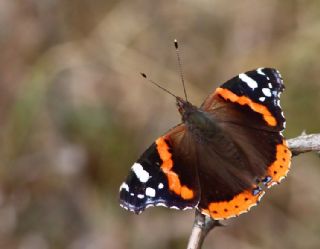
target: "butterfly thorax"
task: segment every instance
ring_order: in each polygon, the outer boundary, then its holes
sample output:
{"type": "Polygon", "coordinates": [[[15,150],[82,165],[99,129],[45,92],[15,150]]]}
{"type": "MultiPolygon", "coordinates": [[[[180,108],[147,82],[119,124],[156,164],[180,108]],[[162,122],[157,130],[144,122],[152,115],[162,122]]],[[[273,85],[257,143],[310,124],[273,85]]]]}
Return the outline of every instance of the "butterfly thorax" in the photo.
{"type": "Polygon", "coordinates": [[[206,112],[199,108],[193,105],[189,102],[182,99],[178,97],[177,102],[178,109],[182,117],[182,121],[187,127],[190,132],[196,137],[198,141],[203,142],[215,139],[225,139],[225,135],[223,131],[215,119],[206,112]]]}

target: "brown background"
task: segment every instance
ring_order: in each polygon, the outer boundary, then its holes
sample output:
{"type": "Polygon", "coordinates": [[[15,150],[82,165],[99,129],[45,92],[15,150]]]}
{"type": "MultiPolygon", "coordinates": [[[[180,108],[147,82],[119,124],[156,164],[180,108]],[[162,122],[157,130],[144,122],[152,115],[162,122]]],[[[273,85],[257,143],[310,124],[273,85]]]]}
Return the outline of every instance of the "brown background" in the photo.
{"type": "MultiPolygon", "coordinates": [[[[193,220],[193,211],[182,212],[160,208],[151,208],[138,217],[118,207],[118,189],[133,162],[154,139],[180,120],[172,97],[149,84],[138,74],[145,71],[149,76],[178,95],[183,95],[172,41],[176,37],[180,42],[187,88],[191,101],[198,106],[206,95],[221,83],[239,73],[262,66],[277,67],[282,74],[287,88],[282,97],[282,105],[287,118],[286,137],[298,136],[304,129],[308,133],[320,131],[320,69],[319,65],[320,43],[320,2],[291,0],[281,1],[245,1],[201,0],[160,1],[56,0],[2,0],[0,4],[0,249],[80,249],[165,248],[172,249],[185,248],[193,220]]],[[[320,172],[318,155],[310,153],[294,159],[289,177],[280,185],[267,192],[260,205],[241,217],[228,221],[228,226],[214,231],[207,238],[204,248],[320,248],[320,172]]]]}

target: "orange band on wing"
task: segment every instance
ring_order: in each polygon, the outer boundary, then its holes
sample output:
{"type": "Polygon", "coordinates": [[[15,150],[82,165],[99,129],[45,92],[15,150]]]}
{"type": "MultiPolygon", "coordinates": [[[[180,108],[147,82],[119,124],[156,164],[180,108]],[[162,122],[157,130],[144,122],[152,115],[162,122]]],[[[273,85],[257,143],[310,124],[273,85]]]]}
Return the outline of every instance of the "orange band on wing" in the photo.
{"type": "Polygon", "coordinates": [[[249,191],[245,191],[237,195],[231,200],[229,201],[213,202],[209,204],[207,209],[201,209],[201,212],[211,217],[216,220],[225,219],[238,216],[239,215],[248,211],[249,211],[249,209],[257,204],[264,194],[264,191],[262,191],[256,195],[254,195],[249,191]]]}
{"type": "MultiPolygon", "coordinates": [[[[248,211],[251,207],[256,205],[262,197],[264,195],[264,191],[262,191],[256,195],[253,195],[252,192],[247,190],[241,193],[236,196],[230,201],[213,202],[208,205],[208,208],[204,209],[201,209],[201,212],[215,219],[225,219],[237,216],[248,211]]],[[[268,167],[268,171],[267,176],[269,176],[273,179],[266,186],[270,187],[276,183],[279,183],[287,174],[290,168],[291,158],[291,153],[287,146],[287,142],[283,139],[283,143],[276,145],[276,158],[274,162],[268,167]]]]}
{"type": "Polygon", "coordinates": [[[168,181],[169,189],[175,193],[176,194],[187,200],[192,199],[194,196],[194,192],[186,186],[181,184],[180,180],[177,174],[171,170],[173,166],[172,155],[169,151],[169,147],[163,137],[160,137],[155,141],[159,155],[162,161],[161,170],[166,174],[168,181]]]}
{"type": "Polygon", "coordinates": [[[276,147],[276,159],[268,168],[268,175],[273,179],[266,185],[271,186],[275,183],[280,183],[280,182],[287,174],[290,168],[291,160],[291,152],[288,148],[287,146],[287,142],[284,140],[282,144],[278,144],[276,147]]]}
{"type": "Polygon", "coordinates": [[[232,102],[237,103],[241,105],[247,105],[254,111],[259,113],[263,115],[264,120],[266,121],[268,125],[272,126],[276,126],[277,122],[275,118],[265,106],[258,103],[253,102],[252,100],[244,96],[239,96],[235,94],[227,89],[223,88],[217,88],[215,92],[217,94],[218,94],[226,100],[230,100],[232,102]]]}

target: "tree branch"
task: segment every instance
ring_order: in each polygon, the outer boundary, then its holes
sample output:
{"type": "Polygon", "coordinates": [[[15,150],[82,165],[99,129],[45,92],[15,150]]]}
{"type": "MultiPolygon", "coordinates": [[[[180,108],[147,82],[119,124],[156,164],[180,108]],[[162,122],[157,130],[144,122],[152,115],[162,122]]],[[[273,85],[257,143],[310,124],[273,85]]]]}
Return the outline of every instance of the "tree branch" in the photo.
{"type": "Polygon", "coordinates": [[[196,249],[201,248],[204,240],[209,231],[210,231],[215,227],[219,226],[223,226],[220,222],[202,214],[201,213],[201,212],[196,209],[195,218],[195,219],[191,235],[189,239],[188,245],[187,249],[196,249]]]}
{"type": "MultiPolygon", "coordinates": [[[[223,226],[219,221],[211,219],[211,218],[204,215],[196,209],[195,219],[192,230],[189,240],[187,249],[201,249],[203,243],[206,236],[212,229],[216,227],[223,226]]],[[[314,134],[304,135],[303,135],[287,140],[289,149],[291,150],[293,156],[299,155],[299,154],[312,151],[320,152],[320,134],[314,134]]]]}
{"type": "Polygon", "coordinates": [[[320,134],[312,134],[306,135],[304,134],[295,138],[289,139],[287,140],[289,149],[290,149],[293,155],[294,156],[299,155],[297,154],[313,151],[319,152],[320,150],[320,134]]]}

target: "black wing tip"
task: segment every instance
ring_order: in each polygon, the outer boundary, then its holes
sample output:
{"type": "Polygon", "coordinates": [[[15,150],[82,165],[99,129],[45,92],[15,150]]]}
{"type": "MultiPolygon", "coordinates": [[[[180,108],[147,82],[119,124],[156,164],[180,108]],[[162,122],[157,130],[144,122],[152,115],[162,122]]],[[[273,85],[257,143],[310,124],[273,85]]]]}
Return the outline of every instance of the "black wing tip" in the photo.
{"type": "Polygon", "coordinates": [[[261,67],[251,71],[249,72],[254,72],[260,74],[264,74],[269,77],[270,77],[272,81],[279,85],[279,86],[278,90],[282,93],[285,88],[282,76],[278,69],[270,67],[261,67]]]}
{"type": "Polygon", "coordinates": [[[264,67],[256,69],[258,71],[259,69],[263,71],[265,73],[269,73],[273,74],[276,78],[280,78],[282,81],[282,76],[279,70],[275,68],[269,68],[267,67],[263,68],[264,67]]]}

